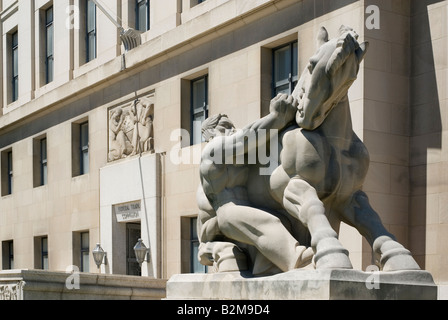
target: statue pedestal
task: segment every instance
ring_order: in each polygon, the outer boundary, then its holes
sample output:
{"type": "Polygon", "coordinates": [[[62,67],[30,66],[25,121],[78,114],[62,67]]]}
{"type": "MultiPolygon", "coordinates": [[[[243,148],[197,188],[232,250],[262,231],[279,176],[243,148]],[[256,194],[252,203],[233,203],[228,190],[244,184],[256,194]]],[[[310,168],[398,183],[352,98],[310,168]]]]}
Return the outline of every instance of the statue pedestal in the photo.
{"type": "Polygon", "coordinates": [[[167,282],[167,300],[302,300],[437,300],[437,288],[430,273],[425,271],[370,272],[365,272],[353,270],[307,270],[295,270],[285,273],[267,277],[252,278],[245,274],[239,272],[212,274],[183,274],[174,276],[167,282]]]}

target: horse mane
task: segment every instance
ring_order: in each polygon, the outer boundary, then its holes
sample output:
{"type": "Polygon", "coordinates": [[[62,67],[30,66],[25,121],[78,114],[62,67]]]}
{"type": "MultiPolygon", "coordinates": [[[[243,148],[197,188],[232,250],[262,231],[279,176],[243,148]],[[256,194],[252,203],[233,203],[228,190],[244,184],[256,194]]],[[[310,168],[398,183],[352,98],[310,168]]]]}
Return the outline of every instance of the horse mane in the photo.
{"type": "Polygon", "coordinates": [[[346,62],[347,58],[359,48],[359,44],[357,41],[358,35],[352,28],[342,25],[339,31],[339,38],[335,40],[337,41],[336,50],[334,51],[327,64],[326,73],[333,74],[346,62]]]}
{"type": "Polygon", "coordinates": [[[210,141],[213,135],[213,133],[212,133],[217,126],[221,118],[226,115],[221,114],[217,114],[208,118],[203,122],[201,130],[202,132],[203,137],[205,138],[206,142],[210,141]]]}

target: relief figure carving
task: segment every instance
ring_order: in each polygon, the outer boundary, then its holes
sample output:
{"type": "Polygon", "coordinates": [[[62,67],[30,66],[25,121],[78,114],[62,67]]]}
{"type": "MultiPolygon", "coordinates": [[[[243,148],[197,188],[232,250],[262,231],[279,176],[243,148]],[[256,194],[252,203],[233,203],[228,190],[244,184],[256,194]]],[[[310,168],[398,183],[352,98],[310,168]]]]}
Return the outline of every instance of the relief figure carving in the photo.
{"type": "Polygon", "coordinates": [[[109,111],[109,149],[108,158],[109,162],[119,160],[127,157],[149,152],[154,153],[154,131],[153,127],[154,111],[154,105],[150,98],[144,97],[136,100],[125,106],[117,107],[109,111]]]}
{"type": "Polygon", "coordinates": [[[20,281],[14,284],[10,284],[0,285],[0,300],[6,301],[17,300],[22,300],[22,292],[24,285],[25,287],[25,283],[24,281],[20,281]]]}

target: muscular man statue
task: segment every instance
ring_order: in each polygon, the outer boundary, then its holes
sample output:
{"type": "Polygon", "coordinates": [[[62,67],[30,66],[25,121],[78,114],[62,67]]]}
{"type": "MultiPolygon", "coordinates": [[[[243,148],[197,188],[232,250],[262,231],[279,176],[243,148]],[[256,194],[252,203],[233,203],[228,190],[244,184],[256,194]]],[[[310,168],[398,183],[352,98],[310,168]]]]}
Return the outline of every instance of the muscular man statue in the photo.
{"type": "MultiPolygon", "coordinates": [[[[202,154],[200,169],[201,186],[198,192],[198,203],[202,212],[199,218],[202,259],[202,263],[211,265],[211,260],[216,260],[216,255],[219,250],[213,249],[213,244],[218,244],[221,249],[226,245],[225,239],[231,239],[233,243],[239,243],[244,248],[255,248],[256,253],[251,258],[254,266],[252,272],[256,274],[266,273],[272,263],[283,272],[309,265],[313,255],[312,249],[300,244],[287,229],[280,216],[274,212],[252,207],[248,199],[247,190],[247,181],[249,173],[248,155],[254,154],[255,150],[260,143],[269,143],[270,134],[260,134],[272,130],[282,130],[295,120],[298,102],[291,96],[279,95],[271,101],[269,115],[247,126],[243,130],[236,131],[230,120],[224,115],[218,115],[207,119],[203,126],[204,137],[209,141],[202,154]],[[258,141],[254,144],[248,141],[250,136],[265,137],[266,141],[258,141]]],[[[234,255],[236,250],[232,249],[234,255]]]]}
{"type": "MultiPolygon", "coordinates": [[[[358,42],[358,35],[352,28],[341,26],[338,37],[330,40],[326,29],[322,28],[318,36],[319,48],[305,69],[291,97],[282,95],[272,100],[269,115],[253,123],[240,132],[232,133],[226,121],[211,118],[209,134],[213,139],[204,150],[200,167],[202,187],[206,200],[200,200],[201,210],[201,241],[204,245],[204,252],[211,251],[213,259],[231,256],[230,252],[219,251],[207,244],[216,242],[220,232],[230,243],[247,245],[257,250],[260,255],[283,271],[298,268],[309,262],[313,252],[313,264],[316,269],[353,269],[348,252],[337,237],[342,222],[356,228],[366,239],[372,247],[378,265],[382,271],[417,270],[421,269],[410,253],[385,227],[376,211],[372,208],[362,187],[368,171],[370,158],[366,147],[353,130],[348,90],[356,79],[362,62],[368,49],[368,44],[358,42]],[[254,169],[261,169],[262,162],[257,158],[254,165],[239,160],[242,155],[249,159],[253,152],[250,148],[260,149],[264,142],[279,146],[280,152],[270,152],[269,160],[277,160],[277,168],[265,175],[254,173],[254,169]],[[288,230],[282,210],[286,211],[292,222],[299,221],[310,236],[309,243],[303,241],[295,225],[288,230]],[[247,137],[271,129],[279,131],[277,142],[267,135],[252,145],[247,137]],[[309,244],[313,251],[306,249],[309,244]]],[[[259,255],[250,255],[255,271],[259,255]]]]}

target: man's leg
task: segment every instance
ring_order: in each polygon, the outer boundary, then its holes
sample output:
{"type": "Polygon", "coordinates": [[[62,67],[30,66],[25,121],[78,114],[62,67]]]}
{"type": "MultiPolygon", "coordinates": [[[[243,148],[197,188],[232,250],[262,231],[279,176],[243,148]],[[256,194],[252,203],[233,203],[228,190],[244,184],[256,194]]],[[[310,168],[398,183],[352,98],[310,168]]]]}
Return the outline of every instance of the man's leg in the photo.
{"type": "Polygon", "coordinates": [[[250,207],[227,204],[218,209],[217,213],[219,228],[224,235],[229,238],[255,247],[269,260],[280,268],[284,272],[305,266],[311,262],[312,258],[312,250],[300,245],[297,240],[293,237],[283,225],[278,218],[262,210],[250,207]]]}

